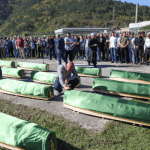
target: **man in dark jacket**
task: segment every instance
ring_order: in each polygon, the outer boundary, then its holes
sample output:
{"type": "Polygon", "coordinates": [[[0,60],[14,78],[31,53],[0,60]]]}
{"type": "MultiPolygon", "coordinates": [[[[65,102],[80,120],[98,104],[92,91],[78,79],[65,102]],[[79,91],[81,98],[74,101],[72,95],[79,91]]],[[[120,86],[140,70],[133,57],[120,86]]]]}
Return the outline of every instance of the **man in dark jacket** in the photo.
{"type": "Polygon", "coordinates": [[[52,60],[52,51],[55,58],[56,59],[57,59],[56,56],[54,48],[54,40],[51,36],[50,34],[49,38],[50,37],[48,41],[49,47],[50,45],[50,60],[52,60]]]}
{"type": "Polygon", "coordinates": [[[102,35],[104,34],[100,34],[100,50],[102,53],[102,60],[106,59],[105,58],[105,52],[104,47],[106,42],[106,38],[102,35]]]}
{"type": "Polygon", "coordinates": [[[140,66],[142,62],[142,53],[144,42],[142,35],[141,37],[141,32],[139,32],[137,37],[135,39],[135,63],[138,64],[138,52],[140,56],[140,66]]]}
{"type": "Polygon", "coordinates": [[[95,33],[92,33],[91,36],[91,38],[89,42],[90,52],[90,59],[88,62],[89,66],[91,61],[92,64],[93,62],[94,67],[96,67],[96,55],[98,44],[99,44],[97,39],[95,37],[95,33]]]}
{"type": "Polygon", "coordinates": [[[60,38],[60,35],[58,34],[57,33],[56,37],[58,41],[57,42],[57,52],[59,65],[61,65],[61,57],[64,61],[65,62],[67,63],[67,59],[64,57],[65,49],[65,43],[63,38],[60,38]]]}

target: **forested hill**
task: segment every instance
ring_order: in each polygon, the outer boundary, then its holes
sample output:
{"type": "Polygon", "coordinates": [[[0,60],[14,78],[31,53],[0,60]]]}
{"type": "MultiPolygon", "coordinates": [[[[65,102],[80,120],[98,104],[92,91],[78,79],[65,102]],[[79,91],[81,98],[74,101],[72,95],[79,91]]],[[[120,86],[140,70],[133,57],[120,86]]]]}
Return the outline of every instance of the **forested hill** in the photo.
{"type": "MultiPolygon", "coordinates": [[[[3,23],[0,29],[0,35],[11,35],[29,32],[49,32],[59,28],[66,27],[111,27],[115,25],[123,27],[128,26],[129,23],[135,21],[135,5],[131,3],[117,1],[107,0],[0,0],[1,22],[0,23],[3,23]],[[115,23],[112,20],[113,5],[115,8],[115,23]],[[6,21],[1,21],[6,19],[6,21]]],[[[150,20],[150,8],[146,6],[139,6],[139,21],[145,21],[150,20]]]]}

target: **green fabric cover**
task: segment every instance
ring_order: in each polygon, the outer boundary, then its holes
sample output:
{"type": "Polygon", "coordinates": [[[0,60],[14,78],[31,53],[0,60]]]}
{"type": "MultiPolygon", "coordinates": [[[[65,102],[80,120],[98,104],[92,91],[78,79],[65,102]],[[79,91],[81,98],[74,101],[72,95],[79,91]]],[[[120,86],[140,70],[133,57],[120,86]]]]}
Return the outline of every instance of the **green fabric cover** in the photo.
{"type": "Polygon", "coordinates": [[[86,75],[96,76],[100,77],[98,76],[102,76],[100,74],[101,69],[99,68],[91,68],[79,67],[75,67],[75,68],[77,72],[78,73],[86,75]]]}
{"type": "Polygon", "coordinates": [[[25,76],[25,71],[21,69],[13,68],[2,67],[1,70],[2,68],[2,74],[8,75],[16,77],[21,77],[25,76]]]}
{"type": "Polygon", "coordinates": [[[0,89],[15,93],[17,93],[27,95],[38,97],[46,98],[50,98],[50,90],[54,96],[53,89],[53,87],[48,85],[37,84],[29,82],[17,81],[18,80],[2,79],[0,81],[0,89]]]}
{"type": "Polygon", "coordinates": [[[36,80],[50,83],[55,83],[55,80],[57,76],[57,74],[48,73],[35,71],[32,71],[31,74],[31,78],[32,80],[36,80]]]}
{"type": "Polygon", "coordinates": [[[42,64],[30,63],[22,62],[18,62],[17,65],[17,67],[22,67],[32,69],[44,71],[47,71],[47,64],[42,64]]]}
{"type": "Polygon", "coordinates": [[[147,123],[150,123],[150,104],[143,103],[121,99],[103,95],[99,94],[84,92],[79,91],[75,91],[71,90],[73,91],[65,91],[63,99],[63,102],[66,104],[80,108],[93,111],[110,115],[128,119],[134,120],[147,123]]]}
{"type": "Polygon", "coordinates": [[[56,148],[57,144],[56,141],[56,137],[55,133],[51,131],[41,127],[38,125],[37,124],[22,120],[8,115],[3,113],[0,113],[0,142],[1,142],[14,146],[19,147],[26,150],[55,150],[50,148],[52,147],[56,148]],[[51,138],[52,142],[51,144],[50,140],[51,138]]]}
{"type": "Polygon", "coordinates": [[[14,68],[15,66],[15,62],[13,61],[6,61],[0,60],[0,66],[5,66],[14,68]]]}
{"type": "Polygon", "coordinates": [[[117,78],[118,77],[126,79],[133,79],[140,80],[149,81],[150,83],[150,74],[144,73],[134,72],[124,71],[118,70],[114,70],[112,69],[110,73],[110,77],[116,77],[117,78]]]}
{"type": "Polygon", "coordinates": [[[119,93],[123,93],[133,95],[143,96],[146,97],[150,97],[150,85],[146,84],[142,84],[134,83],[124,82],[112,80],[99,78],[95,78],[93,81],[93,89],[105,90],[110,91],[116,92],[119,93]]]}

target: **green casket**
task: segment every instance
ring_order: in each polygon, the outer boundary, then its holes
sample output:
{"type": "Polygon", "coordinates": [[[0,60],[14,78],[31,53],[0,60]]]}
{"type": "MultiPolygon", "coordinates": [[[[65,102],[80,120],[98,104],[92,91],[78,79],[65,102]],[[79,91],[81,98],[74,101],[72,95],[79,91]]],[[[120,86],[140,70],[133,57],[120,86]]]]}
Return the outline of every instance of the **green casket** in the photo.
{"type": "Polygon", "coordinates": [[[150,85],[146,84],[133,83],[127,82],[118,81],[106,79],[99,78],[95,78],[93,81],[93,89],[100,92],[105,93],[116,95],[119,95],[132,97],[141,98],[150,99],[150,85]]]}
{"type": "Polygon", "coordinates": [[[42,64],[30,63],[22,62],[18,62],[17,64],[17,68],[19,68],[27,70],[33,70],[44,71],[48,71],[49,69],[49,65],[47,64],[42,64]]]}
{"type": "Polygon", "coordinates": [[[101,69],[99,68],[91,68],[79,67],[75,67],[76,70],[79,76],[84,76],[97,77],[101,77],[101,69]]]}
{"type": "Polygon", "coordinates": [[[49,85],[45,85],[39,84],[28,82],[19,81],[7,79],[1,79],[0,82],[0,91],[4,93],[15,95],[27,97],[33,98],[42,99],[48,100],[54,96],[54,94],[53,87],[49,85]]]}
{"type": "Polygon", "coordinates": [[[150,126],[150,104],[126,100],[108,96],[103,95],[99,94],[84,92],[79,91],[75,91],[71,90],[73,91],[65,91],[63,99],[64,106],[70,109],[90,115],[92,115],[107,118],[117,120],[139,124],[143,124],[149,126],[150,126]]]}
{"type": "Polygon", "coordinates": [[[2,75],[8,77],[14,77],[21,78],[25,76],[25,71],[23,69],[11,68],[6,67],[2,67],[1,69],[2,71],[2,75]]]}
{"type": "Polygon", "coordinates": [[[56,141],[56,137],[55,133],[51,131],[39,126],[39,125],[13,117],[3,113],[0,113],[0,143],[8,144],[13,146],[21,148],[25,150],[55,150],[57,145],[56,141]]]}
{"type": "Polygon", "coordinates": [[[8,61],[0,60],[0,66],[8,67],[13,68],[15,67],[15,62],[13,61],[8,61]]]}

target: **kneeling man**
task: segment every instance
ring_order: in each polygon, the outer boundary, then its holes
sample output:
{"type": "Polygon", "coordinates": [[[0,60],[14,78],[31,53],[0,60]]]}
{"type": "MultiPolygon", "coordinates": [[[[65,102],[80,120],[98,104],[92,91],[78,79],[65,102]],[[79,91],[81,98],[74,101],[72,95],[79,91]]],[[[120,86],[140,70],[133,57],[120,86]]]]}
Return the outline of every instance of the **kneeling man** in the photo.
{"type": "Polygon", "coordinates": [[[78,75],[76,69],[75,71],[74,63],[72,62],[67,63],[69,64],[64,63],[64,64],[58,66],[58,74],[56,80],[55,79],[54,89],[58,91],[57,96],[59,96],[60,95],[62,91],[62,87],[64,87],[65,90],[73,90],[79,83],[78,75]],[[73,74],[72,76],[70,75],[73,74]]]}

